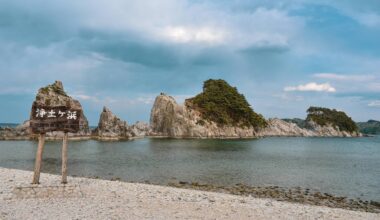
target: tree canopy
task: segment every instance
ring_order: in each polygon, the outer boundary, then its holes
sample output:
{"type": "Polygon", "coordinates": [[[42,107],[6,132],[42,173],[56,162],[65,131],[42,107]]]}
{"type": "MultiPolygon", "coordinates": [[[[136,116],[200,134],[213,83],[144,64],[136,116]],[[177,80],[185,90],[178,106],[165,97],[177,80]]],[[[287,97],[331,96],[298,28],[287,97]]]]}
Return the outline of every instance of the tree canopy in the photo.
{"type": "Polygon", "coordinates": [[[232,87],[225,81],[221,79],[216,80],[210,79],[205,81],[203,87],[203,92],[192,98],[186,100],[186,105],[195,108],[201,112],[203,119],[215,122],[219,125],[230,125],[246,127],[252,126],[256,128],[265,127],[267,123],[263,116],[254,112],[244,95],[239,93],[236,87],[232,87]]]}
{"type": "Polygon", "coordinates": [[[322,126],[330,124],[335,127],[337,126],[341,131],[346,131],[351,132],[358,131],[358,128],[355,122],[343,112],[342,111],[338,111],[334,109],[331,109],[319,107],[310,107],[307,111],[308,115],[306,119],[308,121],[312,120],[313,121],[318,124],[322,126]]]}

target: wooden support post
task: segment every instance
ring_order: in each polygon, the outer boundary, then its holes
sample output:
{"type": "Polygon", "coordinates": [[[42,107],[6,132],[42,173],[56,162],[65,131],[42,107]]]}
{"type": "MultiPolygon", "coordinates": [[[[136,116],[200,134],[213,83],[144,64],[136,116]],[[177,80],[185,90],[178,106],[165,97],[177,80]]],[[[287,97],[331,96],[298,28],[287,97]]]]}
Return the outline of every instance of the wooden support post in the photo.
{"type": "Polygon", "coordinates": [[[45,134],[40,134],[39,137],[38,148],[36,154],[35,164],[33,180],[32,184],[39,184],[40,173],[42,157],[43,153],[45,138],[45,134]]]}
{"type": "Polygon", "coordinates": [[[68,133],[66,132],[65,131],[63,139],[62,152],[62,184],[66,184],[67,182],[67,156],[68,138],[68,133]]]}

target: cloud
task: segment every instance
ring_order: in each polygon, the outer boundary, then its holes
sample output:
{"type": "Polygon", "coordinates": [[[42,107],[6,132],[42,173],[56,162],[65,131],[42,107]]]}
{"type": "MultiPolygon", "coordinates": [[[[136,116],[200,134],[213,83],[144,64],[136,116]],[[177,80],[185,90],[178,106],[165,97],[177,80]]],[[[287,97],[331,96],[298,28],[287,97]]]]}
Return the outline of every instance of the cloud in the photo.
{"type": "Polygon", "coordinates": [[[312,76],[316,78],[335,80],[338,81],[370,81],[376,78],[375,76],[371,75],[347,75],[332,73],[317,73],[312,76]]]}
{"type": "Polygon", "coordinates": [[[380,100],[375,100],[373,101],[372,101],[369,103],[368,104],[369,107],[380,107],[380,100]]]}
{"type": "MultiPolygon", "coordinates": [[[[153,98],[162,91],[174,96],[185,94],[194,95],[201,91],[203,81],[212,78],[221,78],[238,87],[258,109],[283,101],[284,105],[277,111],[284,115],[292,114],[313,96],[312,102],[325,107],[329,104],[346,105],[355,113],[354,117],[370,117],[363,113],[363,106],[367,108],[368,100],[378,100],[380,53],[378,41],[379,30],[375,28],[379,13],[378,0],[368,0],[367,4],[351,1],[334,1],[322,0],[312,4],[306,0],[264,1],[240,0],[236,1],[198,0],[168,0],[154,1],[118,0],[46,1],[0,0],[0,94],[2,103],[12,109],[20,109],[19,105],[29,106],[37,89],[58,79],[62,80],[69,94],[75,95],[82,102],[90,120],[97,121],[102,105],[107,104],[125,118],[136,119],[148,118],[153,98]],[[316,82],[312,89],[309,85],[289,86],[288,91],[319,91],[330,92],[338,90],[336,94],[328,96],[328,104],[320,94],[279,92],[283,85],[291,85],[295,82],[316,82]],[[376,79],[344,74],[338,72],[370,72],[376,79]],[[365,102],[354,102],[347,98],[348,93],[366,98],[365,102]],[[10,99],[11,94],[21,94],[28,98],[10,99]],[[334,74],[317,76],[311,80],[309,73],[334,74]],[[334,87],[329,86],[321,88],[324,82],[331,82],[334,87]],[[328,7],[314,7],[322,4],[328,7]],[[275,97],[271,94],[282,94],[275,97]]],[[[16,116],[2,114],[0,109],[0,121],[15,120],[16,116]]],[[[275,115],[273,108],[266,108],[264,114],[275,115]]],[[[20,115],[17,121],[24,120],[20,115]]],[[[185,97],[177,99],[182,102],[185,97]]]]}
{"type": "Polygon", "coordinates": [[[225,34],[223,31],[214,29],[208,27],[198,28],[192,28],[186,27],[179,26],[175,27],[170,27],[164,28],[162,35],[167,38],[174,42],[183,43],[190,43],[195,42],[206,43],[215,44],[222,43],[225,39],[225,34]]]}
{"type": "Polygon", "coordinates": [[[377,14],[372,12],[373,13],[365,13],[359,14],[355,16],[354,16],[360,23],[369,27],[375,27],[380,26],[380,15],[377,14]]]}
{"type": "Polygon", "coordinates": [[[313,82],[311,82],[304,85],[293,86],[289,86],[284,88],[284,91],[288,92],[293,91],[298,91],[305,92],[309,91],[316,92],[337,92],[335,91],[337,90],[328,83],[324,83],[320,84],[313,82]]]}

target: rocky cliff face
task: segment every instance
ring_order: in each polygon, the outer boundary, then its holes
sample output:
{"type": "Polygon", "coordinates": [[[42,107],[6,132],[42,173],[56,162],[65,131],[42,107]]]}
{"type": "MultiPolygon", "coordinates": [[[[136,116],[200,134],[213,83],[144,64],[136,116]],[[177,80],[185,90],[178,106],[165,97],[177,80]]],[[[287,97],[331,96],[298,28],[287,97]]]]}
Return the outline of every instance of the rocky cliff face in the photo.
{"type": "Polygon", "coordinates": [[[216,123],[201,119],[201,114],[196,110],[190,108],[185,105],[181,105],[177,104],[173,97],[162,94],[156,98],[152,109],[150,122],[153,136],[183,137],[212,138],[236,138],[255,137],[255,130],[251,127],[244,127],[244,128],[233,126],[218,126],[216,123]]]}
{"type": "Polygon", "coordinates": [[[126,121],[123,121],[115,115],[106,107],[104,107],[99,120],[98,126],[95,130],[95,135],[99,137],[101,139],[128,139],[129,136],[128,131],[128,125],[126,121]]]}
{"type": "MultiPolygon", "coordinates": [[[[74,99],[66,94],[61,81],[55,81],[55,83],[39,89],[39,90],[36,96],[35,103],[38,104],[54,107],[57,106],[71,106],[71,108],[81,110],[81,118],[79,122],[80,126],[80,129],[78,133],[69,133],[69,137],[89,137],[91,134],[88,124],[87,118],[84,116],[83,109],[79,101],[74,99]]],[[[45,135],[49,138],[59,138],[63,137],[63,132],[49,132],[45,135]]],[[[32,111],[31,114],[35,114],[32,111]]]]}
{"type": "Polygon", "coordinates": [[[149,133],[149,126],[145,123],[139,122],[129,127],[127,122],[122,120],[112,113],[111,110],[106,107],[104,107],[99,120],[98,126],[93,133],[94,137],[100,140],[121,140],[142,137],[149,133]]]}
{"type": "Polygon", "coordinates": [[[268,125],[264,128],[255,129],[252,127],[240,127],[229,125],[219,126],[215,123],[202,119],[200,112],[185,105],[181,105],[177,104],[173,97],[164,94],[160,94],[155,101],[152,109],[150,122],[153,136],[163,136],[179,138],[183,137],[196,138],[248,138],[272,136],[302,136],[309,137],[313,136],[350,137],[360,136],[360,134],[355,132],[350,133],[345,131],[340,131],[339,128],[331,126],[332,125],[321,126],[311,121],[308,124],[308,129],[304,128],[301,128],[294,123],[289,122],[279,119],[271,119],[267,120],[268,125]]]}
{"type": "Polygon", "coordinates": [[[129,127],[130,136],[133,137],[142,137],[150,135],[151,129],[148,123],[137,121],[136,123],[130,126],[129,127]]]}

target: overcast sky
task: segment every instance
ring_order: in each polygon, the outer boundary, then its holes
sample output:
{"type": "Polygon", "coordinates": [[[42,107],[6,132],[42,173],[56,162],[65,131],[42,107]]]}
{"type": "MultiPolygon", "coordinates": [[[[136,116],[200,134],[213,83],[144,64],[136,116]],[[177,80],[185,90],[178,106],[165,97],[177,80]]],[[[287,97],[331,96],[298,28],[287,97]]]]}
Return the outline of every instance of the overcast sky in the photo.
{"type": "Polygon", "coordinates": [[[67,92],[81,102],[91,125],[96,125],[103,106],[107,106],[123,119],[131,123],[139,120],[148,121],[154,99],[161,91],[174,96],[179,102],[200,92],[204,81],[210,78],[224,79],[244,94],[254,110],[267,117],[305,117],[307,108],[312,105],[345,110],[356,122],[371,119],[380,120],[380,0],[359,1],[355,0],[325,1],[288,0],[280,1],[228,0],[154,0],[150,1],[106,0],[54,0],[0,0],[0,122],[21,122],[28,119],[31,105],[39,88],[58,80],[62,81],[67,92]]]}

